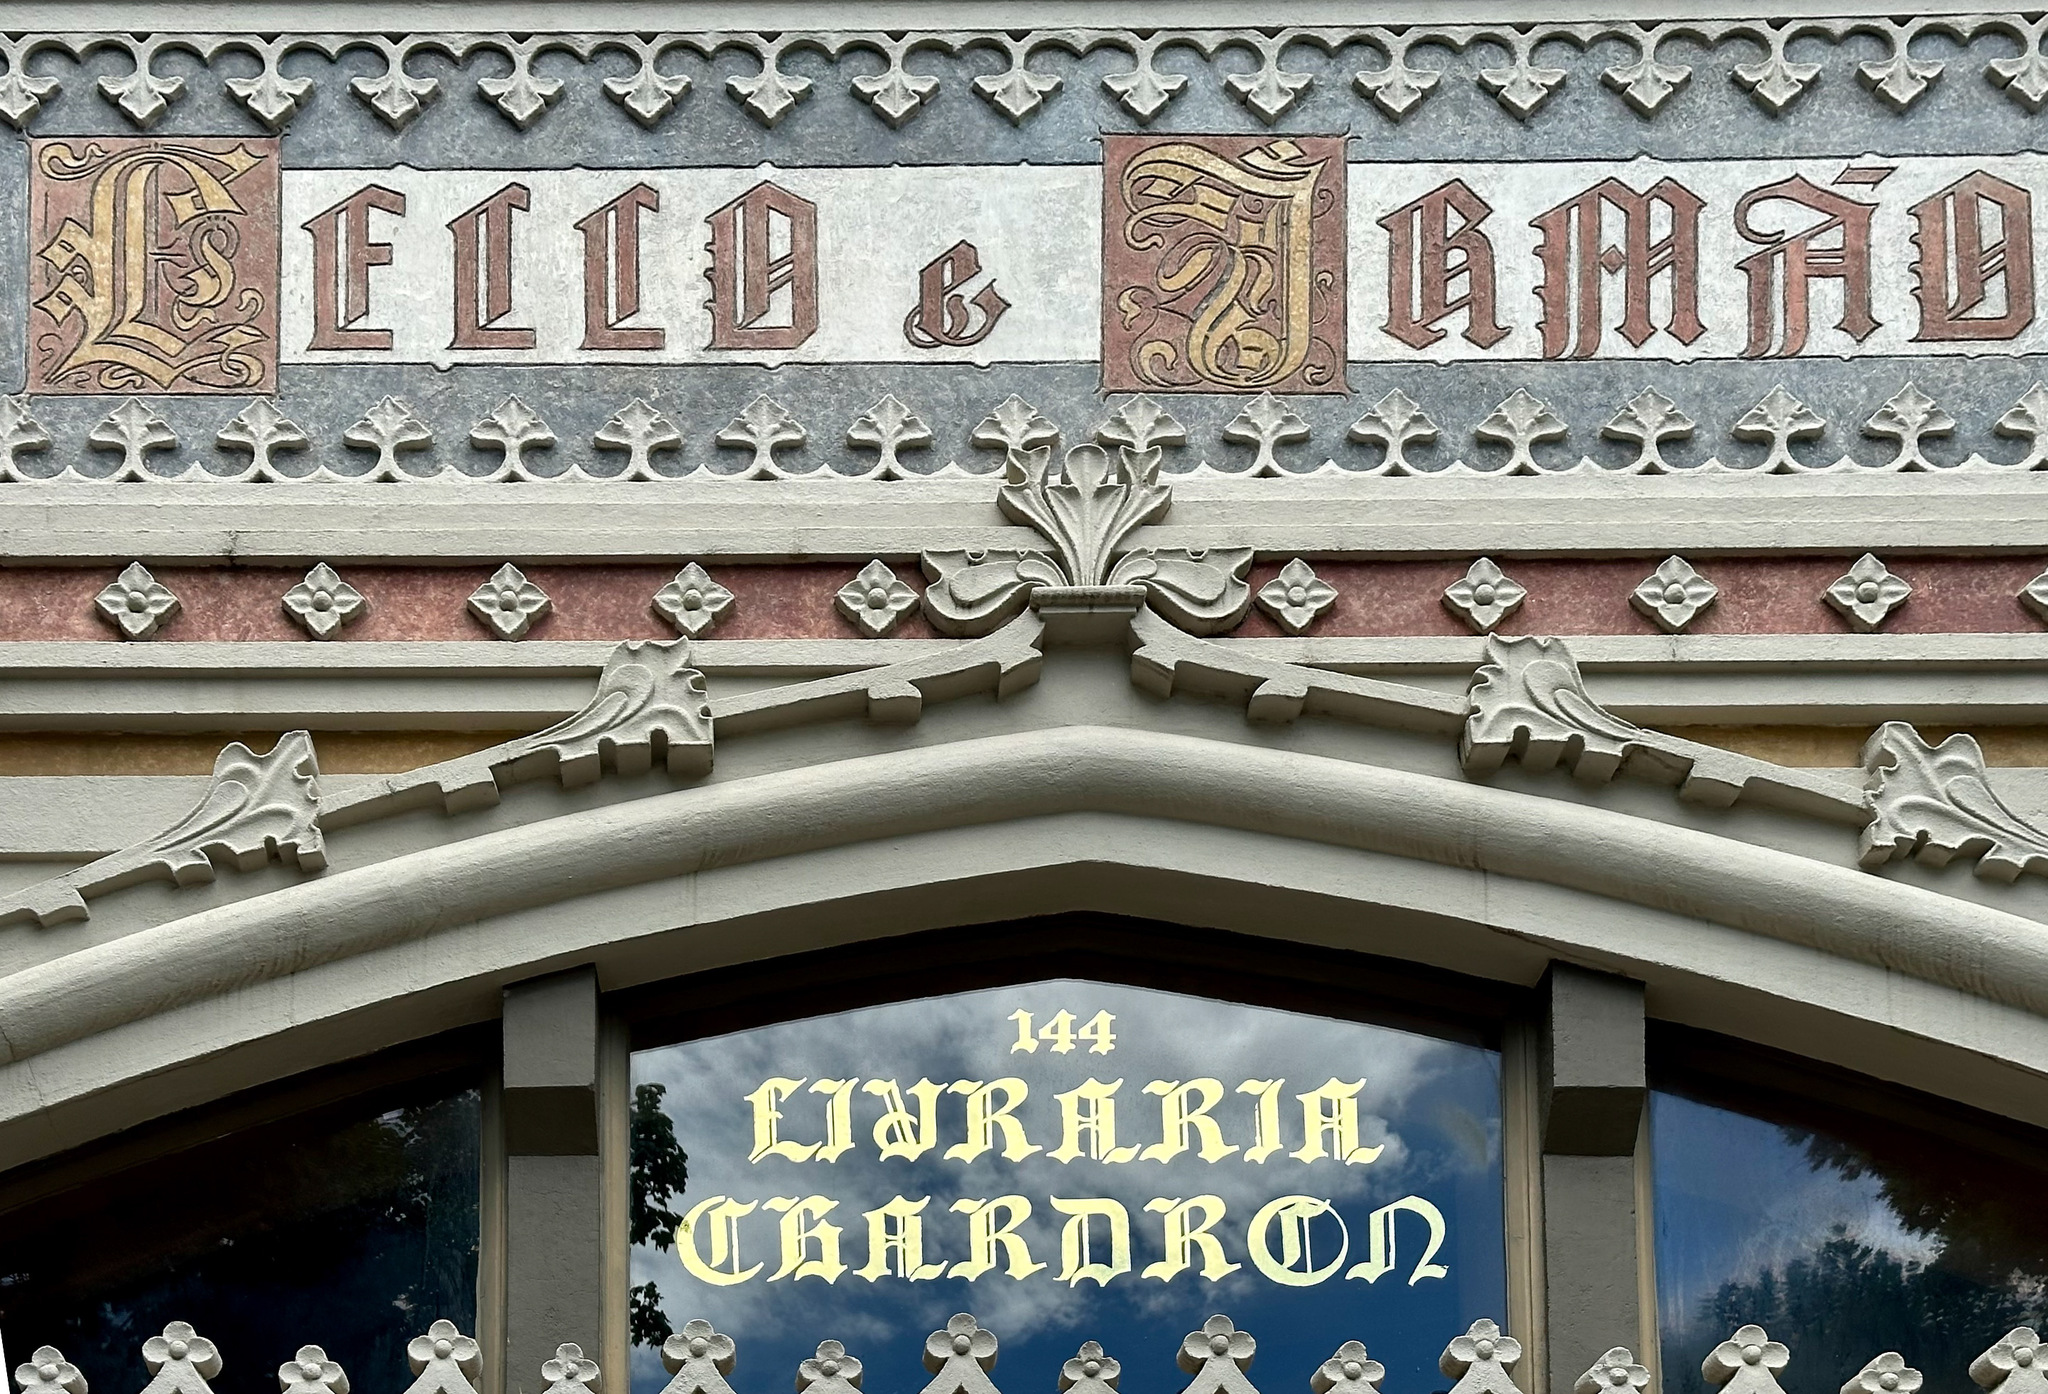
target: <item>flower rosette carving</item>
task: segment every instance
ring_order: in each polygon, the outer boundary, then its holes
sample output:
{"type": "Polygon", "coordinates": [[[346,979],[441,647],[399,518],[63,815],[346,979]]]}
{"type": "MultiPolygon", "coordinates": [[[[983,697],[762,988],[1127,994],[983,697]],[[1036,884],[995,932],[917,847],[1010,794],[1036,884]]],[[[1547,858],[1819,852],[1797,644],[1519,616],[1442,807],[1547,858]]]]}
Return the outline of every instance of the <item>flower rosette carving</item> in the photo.
{"type": "Polygon", "coordinates": [[[1731,1338],[1714,1347],[1703,1360],[1702,1375],[1708,1383],[1723,1387],[1725,1394],[1783,1394],[1775,1374],[1789,1365],[1790,1351],[1784,1344],[1771,1340],[1761,1326],[1749,1324],[1738,1328],[1731,1338]]]}
{"type": "Polygon", "coordinates": [[[1356,1340],[1348,1340],[1338,1347],[1334,1355],[1322,1363],[1311,1375],[1311,1387],[1315,1394],[1377,1394],[1386,1372],[1383,1363],[1369,1358],[1364,1344],[1356,1340]]]}
{"type": "Polygon", "coordinates": [[[1120,1362],[1106,1355],[1098,1342],[1090,1340],[1081,1344],[1076,1355],[1063,1362],[1058,1380],[1059,1394],[1071,1394],[1077,1390],[1084,1394],[1100,1394],[1104,1390],[1117,1390],[1121,1376],[1120,1362]]]}
{"type": "Polygon", "coordinates": [[[860,1389],[864,1367],[860,1360],[847,1354],[841,1341],[827,1339],[819,1344],[813,1357],[799,1363],[796,1381],[797,1394],[846,1394],[860,1389]]]}
{"type": "Polygon", "coordinates": [[[60,1350],[52,1346],[43,1346],[36,1349],[27,1362],[16,1367],[14,1377],[22,1394],[88,1394],[87,1380],[77,1366],[64,1358],[60,1350]]]}
{"type": "Polygon", "coordinates": [[[1142,588],[1144,598],[1180,627],[1200,635],[1234,628],[1250,605],[1250,549],[1165,549],[1128,546],[1132,533],[1164,516],[1171,505],[1171,489],[1157,481],[1162,450],[1120,447],[1114,456],[1094,443],[1069,448],[1060,467],[1053,466],[1051,446],[1010,447],[998,503],[1005,515],[1039,533],[1051,545],[1045,550],[927,551],[921,559],[931,583],[924,596],[925,611],[935,628],[954,637],[979,637],[1020,613],[1039,591],[1142,588]]]}

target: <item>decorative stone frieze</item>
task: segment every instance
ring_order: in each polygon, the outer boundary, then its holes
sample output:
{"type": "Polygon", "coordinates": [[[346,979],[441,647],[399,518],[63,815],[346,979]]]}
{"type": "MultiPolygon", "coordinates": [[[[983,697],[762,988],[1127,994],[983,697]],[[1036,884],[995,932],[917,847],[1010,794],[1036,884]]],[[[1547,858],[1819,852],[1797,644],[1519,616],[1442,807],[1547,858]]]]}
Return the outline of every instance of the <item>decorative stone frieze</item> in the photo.
{"type": "Polygon", "coordinates": [[[847,430],[847,444],[857,449],[874,450],[876,463],[856,477],[899,479],[909,474],[899,459],[900,451],[928,449],[934,439],[930,429],[920,417],[893,394],[886,394],[854,419],[847,430]]]}
{"type": "Polygon", "coordinates": [[[114,482],[141,480],[151,477],[146,460],[150,454],[175,448],[179,443],[177,435],[157,412],[137,398],[131,397],[117,405],[86,437],[87,444],[96,450],[119,453],[122,460],[110,478],[114,482]]]}
{"type": "Polygon", "coordinates": [[[1276,448],[1285,443],[1308,440],[1312,432],[1308,423],[1270,392],[1262,392],[1242,409],[1222,430],[1223,439],[1255,447],[1254,459],[1246,472],[1255,477],[1274,476],[1289,473],[1277,459],[1276,448]]]}
{"type": "Polygon", "coordinates": [[[1880,628],[1889,616],[1911,596],[1912,586],[1893,573],[1874,555],[1866,553],[1854,562],[1848,572],[1831,583],[1823,594],[1826,602],[1846,619],[1857,632],[1871,632],[1880,628]]]}
{"type": "Polygon", "coordinates": [[[713,629],[733,606],[734,598],[730,590],[716,582],[699,563],[691,561],[654,595],[651,608],[687,637],[699,637],[713,629]]]}
{"type": "Polygon", "coordinates": [[[745,478],[778,478],[789,477],[776,460],[774,452],[779,448],[800,446],[808,439],[807,432],[781,403],[763,394],[752,399],[713,439],[721,449],[751,452],[751,461],[739,474],[745,478]]]}
{"type": "Polygon", "coordinates": [[[376,481],[396,481],[410,477],[396,458],[401,453],[427,450],[434,444],[432,431],[403,399],[387,395],[368,408],[360,419],[343,432],[343,444],[350,449],[375,452],[377,457],[365,478],[376,481]]]}
{"type": "Polygon", "coordinates": [[[1509,447],[1509,457],[1501,472],[1511,475],[1539,473],[1541,469],[1533,454],[1534,446],[1543,441],[1564,438],[1568,431],[1567,425],[1553,413],[1549,405],[1523,388],[1517,388],[1474,428],[1474,436],[1480,440],[1500,443],[1509,447]]]}
{"type": "Polygon", "coordinates": [[[1671,467],[1662,452],[1663,441],[1689,439],[1697,424],[1670,399],[1654,389],[1646,387],[1631,398],[1603,425],[1601,434],[1607,438],[1636,442],[1639,452],[1626,472],[1644,474],[1666,474],[1671,467]]]}
{"type": "Polygon", "coordinates": [[[1758,469],[1765,473],[1806,473],[1812,468],[1800,462],[1791,451],[1793,441],[1819,438],[1824,433],[1827,422],[1778,384],[1734,424],[1731,434],[1737,439],[1765,442],[1770,449],[1758,469]]]}
{"type": "Polygon", "coordinates": [[[491,480],[518,480],[535,478],[525,458],[528,451],[551,450],[558,441],[549,425],[517,395],[509,395],[472,427],[469,438],[472,445],[480,449],[499,451],[501,457],[499,465],[483,478],[491,480]]]}
{"type": "Polygon", "coordinates": [[[680,451],[683,441],[682,432],[670,417],[642,398],[636,396],[594,433],[593,443],[599,450],[626,451],[628,458],[621,479],[644,480],[658,477],[653,464],[655,453],[680,451]]]}
{"type": "Polygon", "coordinates": [[[716,1331],[710,1322],[702,1319],[691,1319],[664,1340],[660,1352],[663,1367],[673,1376],[660,1394],[733,1394],[725,1378],[732,1373],[736,1359],[736,1346],[732,1338],[716,1331]]]}
{"type": "Polygon", "coordinates": [[[21,455],[48,451],[52,441],[47,431],[34,415],[27,395],[0,396],[0,480],[18,482],[24,477],[19,471],[18,460],[21,455]]]}
{"type": "Polygon", "coordinates": [[[361,593],[348,583],[330,566],[323,562],[310,569],[303,580],[284,594],[282,604],[284,610],[316,639],[330,639],[364,612],[368,603],[361,593]]]}
{"type": "Polygon", "coordinates": [[[273,455],[282,452],[300,452],[310,448],[311,441],[304,431],[282,411],[274,400],[258,397],[221,428],[216,437],[217,445],[228,450],[246,450],[250,456],[249,467],[238,478],[274,482],[282,478],[273,465],[273,455]]]}
{"type": "Polygon", "coordinates": [[[1438,426],[1419,405],[1397,388],[1384,396],[1350,426],[1348,433],[1352,440],[1379,443],[1383,448],[1383,456],[1376,472],[1394,475],[1413,473],[1416,468],[1406,455],[1409,446],[1428,444],[1437,438],[1438,426]]]}
{"type": "Polygon", "coordinates": [[[1886,401],[1864,424],[1864,434],[1877,438],[1889,438],[1898,441],[1898,452],[1885,468],[1909,471],[1929,470],[1937,467],[1924,455],[1923,440],[1950,436],[1956,427],[1955,419],[1910,381],[1900,391],[1886,401]]]}
{"type": "Polygon", "coordinates": [[[163,625],[178,614],[181,607],[179,598],[139,562],[132,562],[96,597],[95,604],[102,616],[116,626],[124,639],[141,640],[153,637],[163,625]]]}
{"type": "Polygon", "coordinates": [[[524,638],[535,622],[552,611],[552,601],[543,589],[529,580],[517,566],[504,562],[493,575],[468,598],[468,610],[503,640],[514,641],[524,638]]]}
{"type": "Polygon", "coordinates": [[[797,1394],[845,1394],[859,1390],[864,1376],[863,1362],[849,1354],[841,1341],[828,1339],[819,1343],[813,1356],[799,1362],[796,1378],[797,1394]]]}
{"type": "Polygon", "coordinates": [[[208,1380],[218,1376],[223,1368],[221,1355],[213,1342],[198,1335],[191,1323],[171,1321],[161,1335],[149,1338],[142,1346],[143,1362],[153,1377],[143,1394],[212,1394],[208,1380]]]}

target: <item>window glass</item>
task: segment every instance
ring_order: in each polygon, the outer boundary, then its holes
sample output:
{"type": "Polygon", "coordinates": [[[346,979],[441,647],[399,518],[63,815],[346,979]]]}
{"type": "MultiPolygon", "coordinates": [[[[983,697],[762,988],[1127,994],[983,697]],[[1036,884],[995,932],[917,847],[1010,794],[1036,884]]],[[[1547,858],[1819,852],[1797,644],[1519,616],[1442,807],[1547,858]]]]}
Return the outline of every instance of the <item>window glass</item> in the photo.
{"type": "Polygon", "coordinates": [[[0,1335],[12,1364],[43,1344],[55,1345],[79,1367],[93,1391],[132,1391],[148,1381],[139,1346],[173,1320],[187,1321],[221,1350],[220,1394],[275,1394],[278,1368],[303,1343],[320,1343],[359,1388],[382,1389],[405,1374],[405,1343],[441,1316],[474,1331],[479,1189],[479,1097],[472,1089],[377,1112],[289,1120],[160,1159],[0,1218],[0,1335]]]}
{"type": "Polygon", "coordinates": [[[1387,1368],[1386,1388],[1419,1391],[1446,1385],[1436,1365],[1446,1341],[1480,1317],[1506,1318],[1498,1054],[1396,1029],[1093,982],[1058,981],[893,1004],[641,1051],[634,1055],[633,1390],[652,1394],[666,1378],[657,1355],[662,1337],[698,1317],[738,1340],[739,1388],[781,1388],[828,1337],[864,1363],[867,1389],[917,1390],[926,1380],[924,1340],[954,1313],[971,1312],[1001,1340],[995,1382],[1010,1394],[1055,1390],[1061,1364],[1094,1339],[1122,1364],[1122,1394],[1176,1394],[1188,1381],[1174,1361],[1184,1335],[1223,1312],[1259,1341],[1253,1378],[1267,1389],[1300,1389],[1343,1339],[1360,1338],[1387,1368]]]}
{"type": "Polygon", "coordinates": [[[1757,1322],[1792,1351],[1780,1381],[1791,1394],[1832,1394],[1873,1356],[1895,1348],[1924,1373],[1926,1394],[1980,1394],[1967,1376],[1968,1362],[2016,1325],[2042,1323],[2048,1279],[2048,1236],[2035,1220],[2044,1174],[2009,1157],[1986,1154],[1956,1140],[1875,1119],[1822,1130],[1779,1116],[1758,1116],[1659,1091],[1652,1095],[1655,1243],[1664,1386],[1672,1394],[1709,1394],[1699,1367],[1706,1353],[1744,1322],[1757,1322]]]}

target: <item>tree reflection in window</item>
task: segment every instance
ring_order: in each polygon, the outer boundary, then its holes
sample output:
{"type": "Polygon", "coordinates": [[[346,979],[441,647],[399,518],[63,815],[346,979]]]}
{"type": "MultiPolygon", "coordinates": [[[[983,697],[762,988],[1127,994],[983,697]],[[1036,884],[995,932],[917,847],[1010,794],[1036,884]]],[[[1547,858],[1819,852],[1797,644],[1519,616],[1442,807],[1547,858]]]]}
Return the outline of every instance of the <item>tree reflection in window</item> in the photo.
{"type": "Polygon", "coordinates": [[[1768,1102],[1729,1109],[1726,1089],[1705,1089],[1715,1104],[1660,1091],[1652,1097],[1652,1148],[1663,1384],[1669,1394],[1710,1394],[1699,1369],[1702,1355],[1741,1323],[1756,1322],[1793,1349],[1792,1364],[1779,1378],[1790,1394],[1830,1394],[1881,1350],[1896,1349],[1925,1374],[1925,1394],[1977,1394],[1966,1373],[1970,1360],[2016,1324],[2040,1324],[2048,1313],[2048,1235],[2034,1219],[2047,1174],[2029,1154],[2040,1144],[1987,1120],[1959,1121],[1947,1128],[1933,1115],[1908,1120],[1758,1094],[1768,1102]]]}

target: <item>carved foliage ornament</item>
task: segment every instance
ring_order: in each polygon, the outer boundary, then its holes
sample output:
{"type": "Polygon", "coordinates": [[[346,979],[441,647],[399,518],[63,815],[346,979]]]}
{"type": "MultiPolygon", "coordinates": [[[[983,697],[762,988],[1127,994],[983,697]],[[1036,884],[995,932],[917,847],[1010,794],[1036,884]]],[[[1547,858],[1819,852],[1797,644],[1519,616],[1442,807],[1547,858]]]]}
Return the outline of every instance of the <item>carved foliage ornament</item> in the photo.
{"type": "Polygon", "coordinates": [[[2048,874],[2048,833],[2014,813],[1990,787],[1980,746],[1971,736],[1959,732],[1930,747],[1909,724],[1893,721],[1880,726],[1865,744],[1863,759],[1873,818],[1861,837],[1861,862],[1870,867],[1913,856],[1938,867],[1957,857],[1973,860],[1979,877],[2010,882],[2025,871],[2048,874]]]}
{"type": "MultiPolygon", "coordinates": [[[[1114,457],[1098,445],[1082,444],[1067,450],[1063,466],[1053,466],[1051,445],[1009,445],[1005,480],[997,500],[1004,514],[1039,533],[1050,544],[1047,551],[927,551],[921,560],[931,582],[923,601],[933,626],[949,636],[985,635],[1048,592],[1135,593],[1189,632],[1207,634],[1225,631],[1241,621],[1252,598],[1244,578],[1252,559],[1252,549],[1160,549],[1129,546],[1134,531],[1166,515],[1172,490],[1159,482],[1160,446],[1141,451],[1120,445],[1114,457]]],[[[1034,437],[1020,429],[1020,440],[1034,437]]]]}

